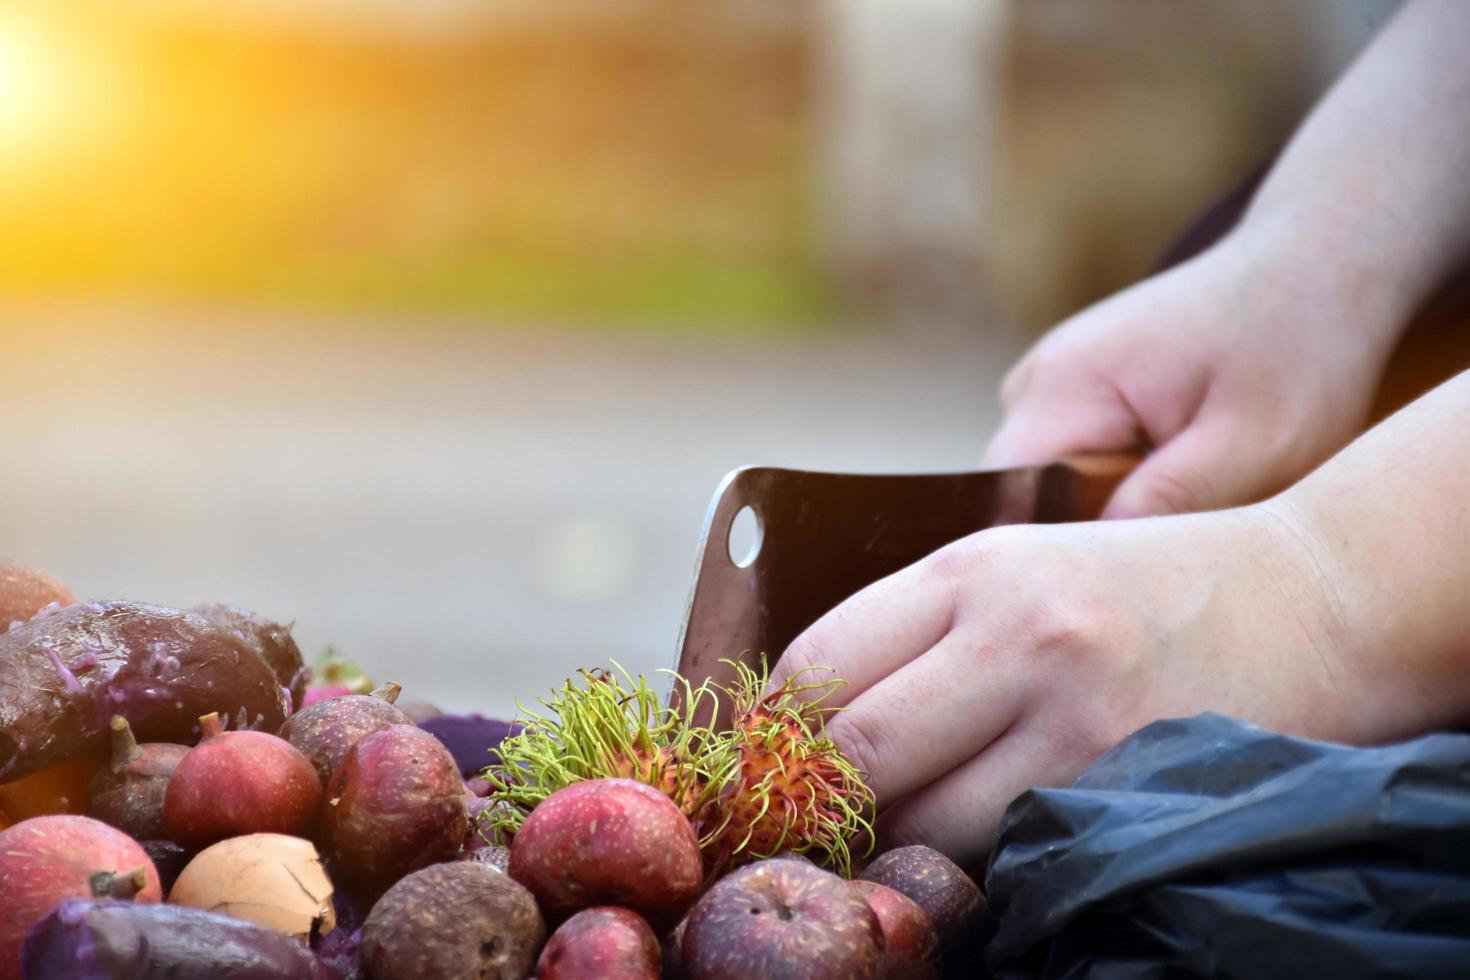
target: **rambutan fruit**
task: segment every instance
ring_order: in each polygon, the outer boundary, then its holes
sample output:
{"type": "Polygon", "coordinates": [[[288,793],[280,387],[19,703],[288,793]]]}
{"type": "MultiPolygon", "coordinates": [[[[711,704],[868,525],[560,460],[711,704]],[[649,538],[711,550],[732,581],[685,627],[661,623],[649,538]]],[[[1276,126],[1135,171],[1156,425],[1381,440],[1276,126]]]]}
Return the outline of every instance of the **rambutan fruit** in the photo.
{"type": "Polygon", "coordinates": [[[485,771],[494,805],[485,811],[481,832],[498,843],[508,843],[535,806],[556,790],[583,780],[610,777],[632,779],[660,790],[674,802],[694,826],[710,878],[746,862],[783,853],[802,853],[846,876],[851,874],[852,846],[859,841],[870,844],[873,796],[858,770],[823,733],[824,718],[833,711],[821,703],[840,680],[804,684],[796,677],[764,695],[765,673],[737,663],[737,682],[730,690],[707,683],[695,688],[675,675],[682,694],[677,707],[663,705],[641,675],[635,680],[615,664],[617,672],[581,671],[582,684],[569,681],[541,703],[549,714],[520,710],[521,731],[500,743],[497,761],[485,771]],[[695,719],[716,718],[721,697],[730,699],[732,728],[719,731],[695,719]]]}
{"type": "Polygon", "coordinates": [[[484,813],[481,830],[498,843],[507,844],[536,805],[557,790],[587,779],[615,777],[635,780],[662,791],[693,821],[714,797],[710,775],[702,766],[703,745],[714,733],[689,723],[701,701],[713,696],[709,688],[686,692],[685,710],[663,706],[642,675],[635,679],[614,662],[615,671],[581,670],[581,686],[569,680],[548,698],[538,699],[547,715],[519,707],[518,732],[504,739],[494,753],[497,759],[484,773],[494,805],[484,813]]]}
{"type": "Polygon", "coordinates": [[[728,692],[733,704],[731,731],[719,746],[734,762],[713,767],[724,774],[712,812],[705,815],[702,842],[707,864],[717,873],[729,867],[786,852],[805,854],[849,877],[851,871],[851,843],[860,840],[872,841],[869,819],[875,799],[856,768],[823,732],[823,720],[833,709],[822,708],[822,702],[841,681],[802,684],[793,676],[777,689],[764,695],[765,674],[735,663],[738,675],[734,688],[728,692]]]}

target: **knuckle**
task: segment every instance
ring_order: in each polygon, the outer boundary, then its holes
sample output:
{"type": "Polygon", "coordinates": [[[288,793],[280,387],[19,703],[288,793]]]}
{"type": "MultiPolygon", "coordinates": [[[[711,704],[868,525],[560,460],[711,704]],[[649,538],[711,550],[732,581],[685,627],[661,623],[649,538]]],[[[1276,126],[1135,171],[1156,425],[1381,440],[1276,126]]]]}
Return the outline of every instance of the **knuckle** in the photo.
{"type": "Polygon", "coordinates": [[[789,644],[772,672],[772,680],[779,680],[826,663],[826,644],[821,638],[818,624],[808,629],[789,644]]]}
{"type": "Polygon", "coordinates": [[[999,558],[1003,545],[1004,533],[1008,528],[998,527],[983,531],[947,545],[934,552],[928,559],[930,573],[936,578],[949,583],[962,583],[970,580],[994,566],[999,558]]]}
{"type": "Polygon", "coordinates": [[[890,741],[881,722],[876,721],[871,713],[862,716],[844,712],[837,715],[827,726],[827,733],[847,757],[866,777],[870,778],[881,772],[883,759],[890,741]]]}
{"type": "Polygon", "coordinates": [[[1092,666],[1108,662],[1116,652],[1126,648],[1125,627],[1119,614],[1112,605],[1083,595],[1070,594],[1065,596],[1047,595],[1034,600],[1023,615],[1022,625],[1034,655],[1042,658],[1092,666]]]}
{"type": "Polygon", "coordinates": [[[1207,478],[1197,474],[1185,478],[1166,471],[1154,473],[1144,492],[1151,512],[1180,514],[1198,512],[1209,508],[1209,501],[1214,498],[1210,491],[1207,478]]]}
{"type": "Polygon", "coordinates": [[[967,579],[972,575],[977,563],[976,551],[967,540],[947,545],[934,552],[928,561],[929,570],[934,577],[943,582],[950,583],[967,579]]]}

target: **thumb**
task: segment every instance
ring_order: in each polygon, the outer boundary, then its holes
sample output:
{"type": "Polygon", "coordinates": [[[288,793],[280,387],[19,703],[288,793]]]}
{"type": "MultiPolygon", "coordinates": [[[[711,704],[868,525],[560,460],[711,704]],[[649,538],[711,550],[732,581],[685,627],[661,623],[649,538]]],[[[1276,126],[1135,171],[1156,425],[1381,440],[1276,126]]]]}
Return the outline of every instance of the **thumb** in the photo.
{"type": "Polygon", "coordinates": [[[1151,453],[1130,476],[1119,485],[1102,514],[1102,519],[1119,519],[1207,511],[1247,503],[1252,499],[1260,481],[1258,468],[1243,464],[1236,428],[1201,419],[1151,453]]]}
{"type": "Polygon", "coordinates": [[[1008,414],[986,450],[982,462],[984,468],[1003,468],[1050,463],[1075,453],[1123,450],[1137,444],[1139,426],[1132,412],[1118,400],[1074,395],[1070,397],[1027,399],[1008,414]]]}

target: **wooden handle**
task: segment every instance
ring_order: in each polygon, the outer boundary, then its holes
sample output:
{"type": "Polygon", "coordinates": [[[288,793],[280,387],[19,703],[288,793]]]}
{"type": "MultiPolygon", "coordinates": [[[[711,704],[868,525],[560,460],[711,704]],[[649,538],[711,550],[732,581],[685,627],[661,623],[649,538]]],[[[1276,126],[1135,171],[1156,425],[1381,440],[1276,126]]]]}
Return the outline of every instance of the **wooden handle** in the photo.
{"type": "Polygon", "coordinates": [[[1143,461],[1145,453],[1139,451],[1124,451],[1105,453],[1082,453],[1072,455],[1062,459],[1062,463],[1090,480],[1114,480],[1115,484],[1122,481],[1143,461]]]}
{"type": "Polygon", "coordinates": [[[1098,517],[1116,489],[1138,466],[1146,456],[1142,451],[1122,451],[1107,453],[1084,453],[1071,455],[1062,460],[1062,465],[1077,474],[1072,505],[1079,520],[1092,520],[1098,517]]]}

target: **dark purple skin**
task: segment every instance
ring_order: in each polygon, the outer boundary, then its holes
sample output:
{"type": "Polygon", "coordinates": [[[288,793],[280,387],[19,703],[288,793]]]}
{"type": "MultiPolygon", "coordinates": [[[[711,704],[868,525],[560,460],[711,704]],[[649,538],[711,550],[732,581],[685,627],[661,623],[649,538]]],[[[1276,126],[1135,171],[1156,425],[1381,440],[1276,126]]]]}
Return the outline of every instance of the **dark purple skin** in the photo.
{"type": "Polygon", "coordinates": [[[432,733],[448,748],[466,779],[478,776],[493,760],[489,750],[496,749],[504,738],[517,732],[520,728],[512,723],[489,718],[478,714],[442,714],[419,722],[420,727],[432,733]]]}
{"type": "Polygon", "coordinates": [[[648,923],[635,913],[621,907],[601,906],[582,910],[561,925],[546,944],[536,965],[536,980],[658,980],[661,974],[661,955],[659,942],[648,923]]]}
{"type": "Polygon", "coordinates": [[[884,939],[885,953],[880,976],[883,980],[938,980],[941,967],[937,935],[931,918],[917,903],[893,889],[868,880],[855,880],[847,883],[863,897],[878,916],[884,939]]]}
{"type": "Polygon", "coordinates": [[[7,682],[0,696],[0,782],[9,782],[57,763],[108,755],[110,719],[119,713],[128,719],[139,742],[191,743],[198,737],[197,717],[214,711],[259,730],[276,731],[286,717],[286,695],[270,665],[236,634],[179,609],[116,601],[74,605],[21,625],[0,636],[0,676],[7,682]]]}
{"type": "Polygon", "coordinates": [[[940,852],[923,845],[911,845],[890,850],[878,856],[861,874],[862,879],[887,886],[911,899],[929,914],[937,933],[942,954],[948,957],[955,951],[975,941],[983,932],[988,911],[978,886],[961,868],[940,852]]]}
{"type": "Polygon", "coordinates": [[[141,840],[140,845],[154,863],[157,870],[161,887],[166,897],[179,875],[193,855],[189,850],[171,840],[141,840]]]}
{"type": "Polygon", "coordinates": [[[164,817],[164,799],[168,783],[179,762],[190,749],[186,746],[169,743],[136,743],[124,721],[118,721],[122,728],[113,731],[113,757],[90,781],[86,814],[103,821],[142,841],[167,838],[164,817]]]}
{"type": "Polygon", "coordinates": [[[348,930],[339,918],[337,926],[326,935],[314,934],[312,940],[312,949],[319,961],[344,980],[363,980],[365,974],[361,962],[361,927],[348,930]]]}
{"type": "Polygon", "coordinates": [[[352,747],[366,734],[394,725],[411,725],[409,718],[389,701],[375,694],[365,695],[345,695],[317,702],[288,717],[278,733],[306,756],[316,770],[324,790],[352,747]]]}
{"type": "Polygon", "coordinates": [[[468,825],[464,784],[449,752],[431,735],[412,725],[393,725],[360,738],[332,778],[321,808],[321,828],[327,854],[340,874],[366,893],[381,892],[406,874],[438,862],[452,860],[459,853],[468,825]]]}
{"type": "Polygon", "coordinates": [[[374,978],[430,978],[473,977],[483,980],[520,980],[529,974],[546,936],[546,924],[529,891],[508,877],[471,861],[437,864],[409,874],[391,887],[373,907],[362,930],[361,961],[374,978]]]}
{"type": "Polygon", "coordinates": [[[701,891],[704,873],[703,861],[692,826],[682,812],[661,791],[629,779],[607,778],[581,781],[554,792],[536,806],[512,840],[510,875],[528,887],[549,917],[555,921],[581,909],[599,905],[618,905],[640,913],[658,930],[674,926],[701,891]]]}
{"type": "Polygon", "coordinates": [[[802,862],[776,859],[745,865],[716,882],[689,913],[682,949],[684,976],[692,980],[743,980],[752,976],[782,980],[842,980],[849,977],[876,980],[883,963],[884,941],[879,918],[863,897],[842,878],[802,862]]]}
{"type": "Polygon", "coordinates": [[[338,975],[322,964],[305,947],[286,936],[254,924],[186,907],[101,900],[65,900],[29,932],[22,950],[22,976],[27,980],[104,980],[111,977],[229,977],[233,980],[337,980],[338,975]]]}

